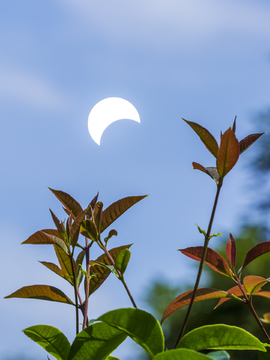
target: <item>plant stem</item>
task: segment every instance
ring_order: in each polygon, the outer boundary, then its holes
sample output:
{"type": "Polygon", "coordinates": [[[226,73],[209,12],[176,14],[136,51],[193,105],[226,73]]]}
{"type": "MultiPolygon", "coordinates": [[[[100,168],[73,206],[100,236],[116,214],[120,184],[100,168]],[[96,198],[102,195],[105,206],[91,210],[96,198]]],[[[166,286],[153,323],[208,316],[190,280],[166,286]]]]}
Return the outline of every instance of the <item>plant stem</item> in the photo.
{"type": "Polygon", "coordinates": [[[75,271],[73,261],[73,256],[71,255],[69,255],[71,264],[73,280],[74,282],[73,288],[74,287],[75,304],[76,312],[76,336],[79,332],[79,315],[78,298],[78,291],[76,281],[75,271]]]}
{"type": "Polygon", "coordinates": [[[203,252],[199,267],[197,276],[192,295],[183,324],[182,325],[177,339],[175,344],[175,348],[176,348],[183,334],[187,324],[191,311],[196,295],[197,289],[198,289],[201,276],[207,252],[208,245],[210,238],[212,226],[218,201],[219,196],[221,187],[222,187],[222,182],[221,180],[217,186],[217,190],[211,215],[207,231],[205,238],[203,252]]]}
{"type": "Polygon", "coordinates": [[[269,336],[264,327],[255,310],[252,303],[252,300],[248,298],[248,297],[245,291],[242,286],[240,279],[239,279],[237,283],[243,294],[245,298],[247,304],[255,319],[262,330],[268,341],[270,344],[270,340],[269,336]]]}
{"type": "Polygon", "coordinates": [[[85,298],[84,315],[83,326],[83,330],[86,328],[87,322],[88,307],[89,301],[89,294],[90,276],[90,272],[89,259],[89,255],[90,249],[88,245],[88,239],[86,236],[85,239],[86,246],[85,246],[86,264],[86,269],[87,275],[85,291],[85,298]]]}
{"type": "Polygon", "coordinates": [[[102,247],[104,251],[107,255],[111,263],[114,267],[118,274],[119,278],[123,284],[132,303],[135,308],[137,308],[137,306],[133,298],[125,281],[123,276],[119,270],[117,268],[115,264],[114,260],[105,246],[102,247]]]}

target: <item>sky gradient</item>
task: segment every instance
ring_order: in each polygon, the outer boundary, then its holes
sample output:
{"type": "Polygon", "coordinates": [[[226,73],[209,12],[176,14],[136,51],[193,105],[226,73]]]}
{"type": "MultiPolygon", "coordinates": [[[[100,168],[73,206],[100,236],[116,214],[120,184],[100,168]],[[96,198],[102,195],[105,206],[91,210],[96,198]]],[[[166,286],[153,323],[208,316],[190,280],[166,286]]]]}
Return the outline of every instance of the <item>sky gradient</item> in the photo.
{"type": "MultiPolygon", "coordinates": [[[[192,160],[207,166],[214,166],[214,160],[196,135],[181,118],[200,123],[218,139],[220,131],[232,125],[234,117],[238,116],[236,134],[239,140],[252,132],[264,131],[251,121],[255,114],[269,106],[270,81],[269,70],[270,48],[270,1],[228,0],[192,0],[188,1],[170,0],[129,1],[49,0],[45,2],[9,0],[0,4],[0,99],[1,199],[0,238],[2,282],[0,296],[1,326],[0,359],[23,352],[38,359],[45,359],[46,353],[20,331],[30,325],[45,324],[56,326],[72,340],[74,336],[74,310],[68,306],[35,300],[11,299],[3,301],[3,297],[26,285],[49,284],[60,288],[72,297],[72,289],[37,261],[56,261],[51,246],[19,245],[38,229],[53,228],[49,207],[63,221],[66,216],[57,200],[47,187],[68,192],[85,207],[97,193],[105,208],[113,202],[126,196],[150,194],[147,198],[137,204],[113,224],[119,235],[111,240],[111,247],[133,243],[131,260],[126,275],[126,280],[139,306],[143,291],[154,278],[183,282],[193,280],[194,270],[188,270],[191,260],[185,258],[176,249],[201,244],[203,240],[194,224],[206,229],[215,193],[215,184],[210,178],[192,168],[192,160]],[[98,101],[111,96],[121,97],[131,102],[139,112],[141,123],[123,120],[114,123],[106,129],[98,146],[89,135],[87,125],[89,112],[98,101]]],[[[247,187],[249,179],[245,169],[250,156],[248,150],[225,180],[213,229],[227,236],[230,231],[237,231],[240,221],[254,195],[247,187]]],[[[129,300],[116,278],[111,275],[106,284],[90,299],[90,318],[94,318],[111,309],[130,306],[129,300]]],[[[128,347],[124,345],[117,355],[123,360],[128,358],[128,347]]],[[[92,253],[93,259],[99,255],[98,251],[92,253]]]]}

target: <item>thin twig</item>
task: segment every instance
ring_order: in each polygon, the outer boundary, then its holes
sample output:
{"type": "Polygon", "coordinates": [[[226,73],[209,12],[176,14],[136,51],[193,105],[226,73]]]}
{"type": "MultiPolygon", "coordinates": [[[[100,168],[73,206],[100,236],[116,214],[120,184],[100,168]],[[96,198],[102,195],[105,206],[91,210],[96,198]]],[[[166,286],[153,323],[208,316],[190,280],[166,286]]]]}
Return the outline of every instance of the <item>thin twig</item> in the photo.
{"type": "Polygon", "coordinates": [[[207,232],[205,238],[203,252],[199,267],[197,276],[192,295],[183,324],[182,324],[177,340],[175,344],[175,348],[176,348],[183,334],[187,324],[191,311],[196,295],[200,280],[207,252],[208,245],[210,238],[212,226],[218,201],[220,190],[222,186],[222,180],[217,186],[217,190],[213,207],[208,227],[207,232]]]}

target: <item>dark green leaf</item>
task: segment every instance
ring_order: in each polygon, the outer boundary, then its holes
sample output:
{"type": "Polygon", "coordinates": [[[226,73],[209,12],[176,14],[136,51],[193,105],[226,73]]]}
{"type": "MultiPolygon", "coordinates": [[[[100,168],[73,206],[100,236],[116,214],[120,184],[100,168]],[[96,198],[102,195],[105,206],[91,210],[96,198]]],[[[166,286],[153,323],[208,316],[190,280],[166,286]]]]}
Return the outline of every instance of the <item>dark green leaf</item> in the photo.
{"type": "Polygon", "coordinates": [[[50,301],[54,301],[74,305],[74,303],[60,290],[52,286],[44,285],[33,285],[31,286],[26,286],[5,297],[6,298],[25,298],[40,299],[50,301]]]}
{"type": "Polygon", "coordinates": [[[93,241],[98,241],[98,231],[96,226],[93,220],[88,219],[81,221],[81,230],[80,230],[83,236],[85,236],[89,238],[93,241]]]}
{"type": "Polygon", "coordinates": [[[62,270],[65,276],[65,279],[72,284],[74,284],[73,277],[72,267],[71,262],[72,261],[74,267],[75,276],[77,276],[78,272],[78,268],[76,263],[72,257],[72,259],[71,261],[71,257],[66,254],[59,246],[54,245],[55,252],[59,262],[60,267],[62,270]]]}
{"type": "Polygon", "coordinates": [[[183,119],[197,134],[200,138],[208,150],[216,157],[217,157],[218,151],[218,145],[215,138],[213,136],[209,131],[200,125],[194,122],[188,121],[184,119],[183,119]]]}
{"type": "Polygon", "coordinates": [[[170,350],[160,353],[152,358],[154,359],[152,360],[211,360],[211,358],[206,355],[197,352],[189,349],[173,349],[175,350],[170,350]]]}
{"type": "Polygon", "coordinates": [[[262,343],[255,337],[251,334],[245,330],[238,327],[221,324],[217,324],[215,325],[209,325],[200,327],[193,330],[186,334],[180,341],[177,347],[181,348],[185,348],[192,349],[198,351],[209,349],[218,350],[253,350],[266,351],[262,343]]]}
{"type": "Polygon", "coordinates": [[[102,321],[123,331],[129,336],[137,343],[146,350],[151,357],[163,351],[164,349],[164,338],[162,330],[160,324],[153,315],[142,310],[137,309],[133,308],[127,308],[123,309],[119,309],[108,312],[103,315],[96,320],[102,321]]]}
{"type": "Polygon", "coordinates": [[[104,322],[102,323],[96,323],[88,327],[77,335],[71,347],[69,355],[67,360],[103,360],[107,359],[110,354],[126,339],[127,335],[126,333],[122,331],[110,326],[104,322]]]}
{"type": "Polygon", "coordinates": [[[54,327],[45,325],[38,325],[36,326],[32,326],[23,330],[24,334],[37,343],[58,360],[67,360],[70,348],[70,344],[65,335],[61,331],[54,327]]]}
{"type": "Polygon", "coordinates": [[[108,227],[118,218],[126,211],[135,204],[144,198],[149,195],[146,195],[142,196],[132,196],[121,199],[115,202],[103,211],[103,215],[101,224],[100,229],[100,233],[101,233],[108,227]]]}

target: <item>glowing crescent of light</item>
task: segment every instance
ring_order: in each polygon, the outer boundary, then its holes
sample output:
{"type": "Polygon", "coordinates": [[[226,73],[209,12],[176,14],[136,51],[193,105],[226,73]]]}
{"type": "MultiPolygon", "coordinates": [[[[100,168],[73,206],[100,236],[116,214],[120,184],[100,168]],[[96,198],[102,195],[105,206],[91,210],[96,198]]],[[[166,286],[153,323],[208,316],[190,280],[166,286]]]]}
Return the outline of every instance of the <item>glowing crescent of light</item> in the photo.
{"type": "Polygon", "coordinates": [[[100,140],[103,133],[106,128],[112,123],[118,120],[125,119],[133,120],[140,123],[140,117],[135,107],[128,101],[124,99],[117,97],[109,97],[97,103],[92,109],[89,115],[88,120],[88,129],[91,136],[96,143],[100,146],[100,140]]]}

